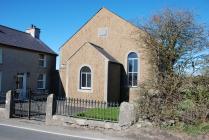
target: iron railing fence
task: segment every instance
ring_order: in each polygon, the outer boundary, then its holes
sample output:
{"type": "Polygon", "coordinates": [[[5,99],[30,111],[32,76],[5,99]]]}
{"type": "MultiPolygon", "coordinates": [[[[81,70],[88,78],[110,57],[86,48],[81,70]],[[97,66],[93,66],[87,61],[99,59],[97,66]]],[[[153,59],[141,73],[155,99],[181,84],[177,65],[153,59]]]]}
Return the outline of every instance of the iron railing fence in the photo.
{"type": "MultiPolygon", "coordinates": [[[[23,98],[21,97],[17,90],[12,90],[13,94],[14,100],[16,100],[16,102],[26,102],[24,101],[29,100],[29,94],[31,94],[30,97],[31,95],[31,100],[33,101],[40,100],[45,101],[47,100],[48,92],[43,92],[45,91],[39,92],[41,91],[37,92],[38,91],[34,92],[33,90],[33,92],[29,89],[27,89],[26,92],[26,96],[23,98]]],[[[6,92],[0,92],[0,108],[5,108],[6,98],[6,92]]]]}
{"type": "Polygon", "coordinates": [[[60,98],[60,97],[56,99],[56,115],[60,115],[72,117],[88,119],[93,120],[105,121],[114,122],[118,122],[119,112],[119,103],[117,102],[108,102],[92,100],[71,98],[60,98]]]}
{"type": "Polygon", "coordinates": [[[29,88],[28,88],[25,93],[24,96],[21,96],[21,91],[17,89],[14,89],[13,91],[14,99],[29,99],[30,96],[33,97],[35,96],[35,98],[46,98],[47,99],[48,94],[49,96],[49,92],[44,90],[38,91],[33,91],[29,88]]]}
{"type": "Polygon", "coordinates": [[[46,110],[46,103],[48,94],[44,93],[40,94],[35,93],[37,92],[32,92],[30,89],[28,92],[28,97],[24,98],[18,98],[20,97],[16,92],[14,89],[13,94],[13,112],[12,117],[18,118],[22,118],[36,120],[44,121],[45,120],[46,110]]]}
{"type": "Polygon", "coordinates": [[[15,99],[13,105],[14,103],[14,111],[12,116],[16,118],[24,118],[36,120],[43,120],[45,119],[46,111],[46,100],[44,99],[32,100],[34,99],[28,100],[30,99],[24,100],[15,99]]]}

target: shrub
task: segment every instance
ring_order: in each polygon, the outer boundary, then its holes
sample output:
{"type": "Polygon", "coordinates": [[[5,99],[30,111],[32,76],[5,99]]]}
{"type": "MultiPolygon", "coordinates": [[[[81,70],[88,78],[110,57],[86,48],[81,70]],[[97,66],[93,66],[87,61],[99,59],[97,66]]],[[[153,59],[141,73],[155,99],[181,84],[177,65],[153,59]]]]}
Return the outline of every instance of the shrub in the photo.
{"type": "Polygon", "coordinates": [[[151,87],[146,86],[142,86],[141,91],[142,97],[139,101],[139,111],[140,117],[145,118],[143,119],[148,119],[158,125],[160,125],[164,122],[168,122],[170,120],[174,120],[177,122],[183,122],[186,124],[194,124],[208,121],[207,120],[209,115],[209,90],[208,85],[205,81],[205,78],[195,77],[185,77],[181,78],[175,77],[170,77],[163,80],[171,80],[169,81],[164,81],[160,83],[156,83],[159,84],[151,87]],[[155,90],[151,89],[155,86],[155,90]]]}
{"type": "Polygon", "coordinates": [[[195,107],[195,103],[190,99],[186,99],[182,101],[181,101],[178,106],[178,109],[182,111],[189,111],[194,109],[195,107]]]}

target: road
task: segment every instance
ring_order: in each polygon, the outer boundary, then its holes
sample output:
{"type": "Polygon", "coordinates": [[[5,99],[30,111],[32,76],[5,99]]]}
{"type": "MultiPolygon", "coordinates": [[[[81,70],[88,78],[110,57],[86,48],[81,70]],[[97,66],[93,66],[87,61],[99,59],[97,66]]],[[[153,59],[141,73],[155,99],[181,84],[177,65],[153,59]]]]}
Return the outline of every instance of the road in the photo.
{"type": "Polygon", "coordinates": [[[0,125],[0,140],[92,140],[87,138],[82,138],[75,136],[56,134],[44,132],[31,130],[24,129],[18,128],[7,126],[0,125]]]}

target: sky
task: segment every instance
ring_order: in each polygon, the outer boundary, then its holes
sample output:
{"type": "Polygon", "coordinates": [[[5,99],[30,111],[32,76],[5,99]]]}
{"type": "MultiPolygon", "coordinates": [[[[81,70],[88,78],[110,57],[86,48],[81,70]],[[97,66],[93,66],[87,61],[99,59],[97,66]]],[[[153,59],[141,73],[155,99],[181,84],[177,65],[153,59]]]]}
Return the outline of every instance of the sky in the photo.
{"type": "MultiPolygon", "coordinates": [[[[41,33],[40,38],[49,46],[56,52],[59,53],[59,49],[63,44],[67,40],[88,20],[101,8],[104,7],[110,10],[129,21],[133,21],[136,19],[145,19],[149,17],[154,14],[154,13],[166,8],[185,10],[190,10],[195,14],[197,21],[206,25],[207,27],[209,24],[209,0],[0,0],[1,9],[0,12],[0,24],[16,29],[23,31],[30,27],[31,24],[33,24],[41,29],[41,33]]],[[[59,65],[59,60],[58,58],[57,69],[59,65]]]]}

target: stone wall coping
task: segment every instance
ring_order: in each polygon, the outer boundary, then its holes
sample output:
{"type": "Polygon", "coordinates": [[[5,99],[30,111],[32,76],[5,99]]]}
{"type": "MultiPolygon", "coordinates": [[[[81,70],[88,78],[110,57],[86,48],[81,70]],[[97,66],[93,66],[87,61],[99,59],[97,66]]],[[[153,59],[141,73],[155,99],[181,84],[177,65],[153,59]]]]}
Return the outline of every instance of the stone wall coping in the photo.
{"type": "Polygon", "coordinates": [[[60,125],[64,126],[68,125],[84,127],[85,125],[85,127],[96,128],[102,128],[107,129],[120,130],[124,128],[120,127],[118,123],[108,122],[92,120],[89,120],[80,118],[76,118],[67,116],[57,115],[53,115],[52,119],[49,124],[49,122],[46,124],[55,125],[60,125]]]}

